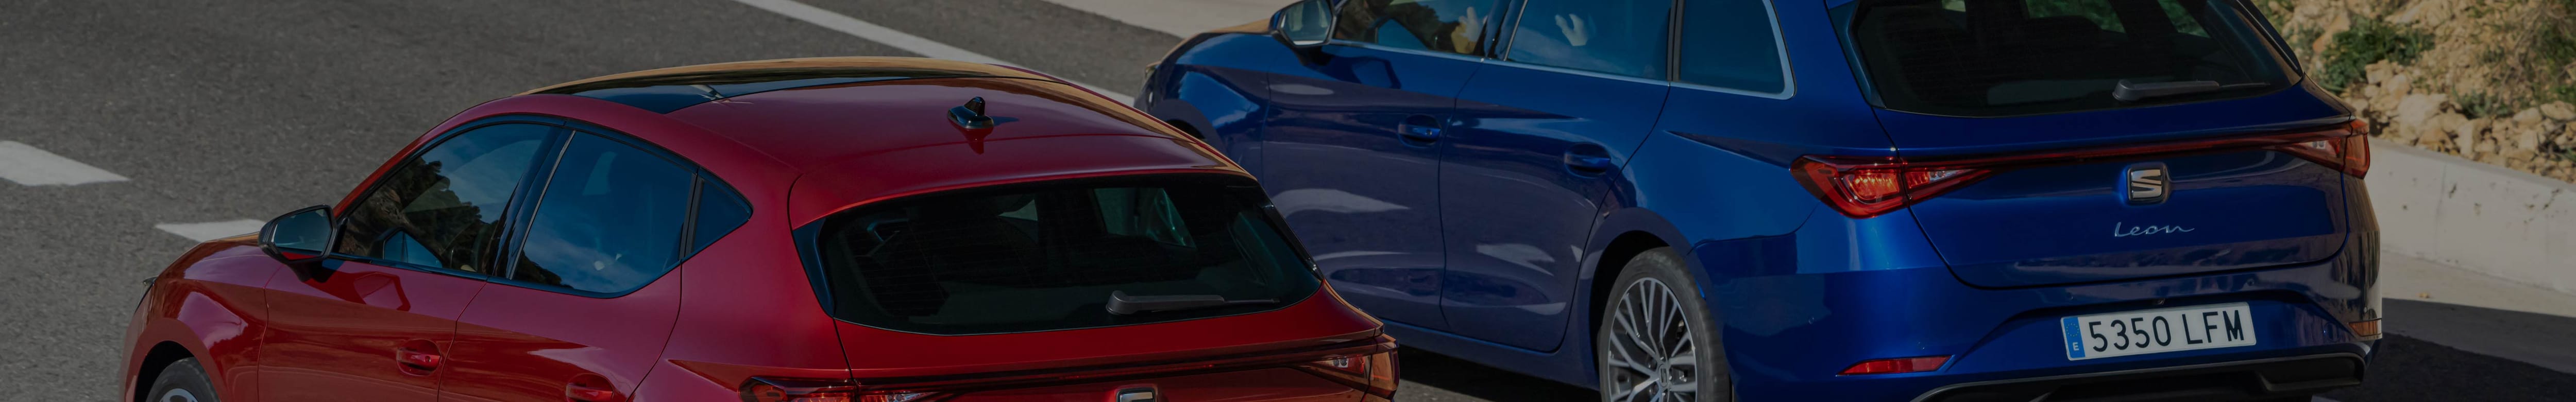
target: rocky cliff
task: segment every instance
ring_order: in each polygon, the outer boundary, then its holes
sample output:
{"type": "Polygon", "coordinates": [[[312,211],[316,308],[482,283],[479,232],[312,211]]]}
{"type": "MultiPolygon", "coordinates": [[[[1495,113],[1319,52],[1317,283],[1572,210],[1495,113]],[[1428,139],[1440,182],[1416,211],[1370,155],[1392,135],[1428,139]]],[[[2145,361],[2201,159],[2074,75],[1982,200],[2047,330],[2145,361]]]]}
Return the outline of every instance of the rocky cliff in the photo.
{"type": "Polygon", "coordinates": [[[2256,0],[2291,44],[2313,78],[2340,94],[2374,125],[2374,135],[2393,141],[2567,181],[2576,181],[2576,51],[2576,0],[2256,0]]]}

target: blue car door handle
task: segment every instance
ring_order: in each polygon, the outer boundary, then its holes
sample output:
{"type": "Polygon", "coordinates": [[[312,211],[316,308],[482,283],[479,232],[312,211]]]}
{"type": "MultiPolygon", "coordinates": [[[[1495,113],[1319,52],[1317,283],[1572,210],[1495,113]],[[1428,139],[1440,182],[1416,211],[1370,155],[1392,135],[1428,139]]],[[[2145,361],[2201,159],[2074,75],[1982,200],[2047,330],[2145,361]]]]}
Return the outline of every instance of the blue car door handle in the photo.
{"type": "Polygon", "coordinates": [[[1438,141],[1442,130],[1437,119],[1426,115],[1413,115],[1405,119],[1397,128],[1398,134],[1407,142],[1419,144],[1426,144],[1438,141]]]}
{"type": "Polygon", "coordinates": [[[1596,173],[1605,172],[1616,167],[1612,159],[1605,150],[1596,145],[1585,144],[1573,147],[1566,151],[1562,159],[1569,168],[1579,173],[1596,173]]]}

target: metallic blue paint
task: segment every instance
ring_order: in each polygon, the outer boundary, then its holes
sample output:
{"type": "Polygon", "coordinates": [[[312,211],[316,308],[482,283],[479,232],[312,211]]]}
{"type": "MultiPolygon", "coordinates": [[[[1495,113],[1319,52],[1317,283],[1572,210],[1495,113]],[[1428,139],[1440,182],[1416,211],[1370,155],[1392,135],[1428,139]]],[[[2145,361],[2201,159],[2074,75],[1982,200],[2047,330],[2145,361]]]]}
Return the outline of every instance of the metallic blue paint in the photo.
{"type": "Polygon", "coordinates": [[[2378,318],[2376,227],[2360,180],[2285,154],[2249,151],[2165,158],[2176,189],[2164,204],[2126,205],[2119,171],[2134,161],[2088,162],[2007,171],[1938,198],[1872,218],[1846,217],[1805,192],[1786,169],[1800,155],[1951,156],[2015,153],[2233,135],[2339,122],[2351,112],[2312,83],[2244,99],[2053,115],[1973,119],[1890,112],[1871,107],[1826,16],[1830,2],[1774,2],[1791,69],[1791,91],[1768,95],[1551,69],[1471,56],[1444,56],[1342,43],[1298,51],[1272,36],[1231,30],[1194,36],[1158,65],[1137,103],[1162,118],[1188,124],[1260,177],[1324,272],[1351,302],[1388,322],[1387,330],[1409,346],[1586,388],[1596,385],[1592,341],[1599,287],[1628,256],[1606,254],[1622,236],[1670,245],[1681,255],[1722,329],[1739,396],[1746,400],[1904,400],[1949,384],[2334,353],[2369,356],[2377,338],[2353,335],[2345,324],[2378,318]],[[2055,320],[2068,315],[2245,301],[2262,320],[2256,346],[2069,361],[2055,320]],[[1950,363],[1934,372],[1862,376],[1835,375],[1858,360],[1952,354],[1950,363]],[[2112,237],[2113,224],[2188,226],[2207,237],[2112,237]],[[1598,158],[1615,169],[1578,169],[1598,158]]]}

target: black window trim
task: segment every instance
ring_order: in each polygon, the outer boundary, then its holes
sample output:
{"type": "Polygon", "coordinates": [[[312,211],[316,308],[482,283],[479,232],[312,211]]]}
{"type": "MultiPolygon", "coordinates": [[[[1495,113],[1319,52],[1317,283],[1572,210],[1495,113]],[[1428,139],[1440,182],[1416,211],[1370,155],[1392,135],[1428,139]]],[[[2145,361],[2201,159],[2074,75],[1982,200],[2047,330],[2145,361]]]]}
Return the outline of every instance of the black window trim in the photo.
{"type": "Polygon", "coordinates": [[[1296,305],[1314,301],[1329,288],[1329,280],[1322,275],[1312,255],[1288,226],[1285,218],[1264,194],[1260,208],[1266,221],[1282,232],[1279,236],[1295,254],[1298,261],[1318,285],[1311,292],[1281,299],[1277,307],[1256,311],[1148,323],[1006,332],[955,334],[928,333],[889,328],[849,320],[837,311],[838,304],[823,266],[821,251],[817,245],[823,228],[835,215],[863,210],[869,207],[966,192],[984,191],[1012,186],[1038,186],[1069,181],[1100,180],[1127,180],[1156,177],[1192,177],[1231,178],[1258,185],[1251,177],[1235,174],[1211,172],[1129,172],[1077,178],[1050,179],[1000,184],[980,184],[898,196],[846,207],[792,229],[790,237],[820,308],[837,322],[880,330],[919,335],[947,337],[963,337],[1082,330],[1160,324],[1232,317],[1281,311],[1296,305]]]}
{"type": "MultiPolygon", "coordinates": [[[[432,267],[372,257],[353,255],[339,252],[336,248],[351,215],[345,208],[334,212],[332,219],[333,234],[326,245],[324,268],[337,270],[339,263],[354,262],[487,281],[494,276],[491,269],[508,242],[506,227],[516,225],[513,214],[523,201],[525,185],[532,179],[537,169],[535,165],[550,165],[551,161],[541,153],[523,175],[518,189],[514,190],[504,207],[505,213],[497,224],[505,226],[504,234],[486,246],[485,260],[474,262],[485,268],[481,273],[443,267],[432,267]]],[[[525,124],[545,126],[553,129],[540,145],[539,152],[561,146],[568,132],[561,118],[528,114],[505,114],[471,121],[439,134],[401,157],[390,169],[398,169],[405,164],[416,161],[423,154],[465,133],[490,127],[509,124],[525,124]]],[[[384,177],[374,177],[362,184],[351,203],[361,203],[381,186],[384,177]]]]}
{"type": "MultiPolygon", "coordinates": [[[[600,125],[568,119],[557,119],[564,131],[558,133],[554,142],[554,155],[540,164],[543,170],[532,170],[530,178],[522,182],[521,193],[531,196],[523,206],[515,196],[510,210],[504,219],[510,226],[498,242],[499,251],[494,254],[503,270],[485,278],[489,282],[523,288],[601,299],[618,298],[650,286],[668,276],[701,250],[695,249],[691,237],[695,229],[699,193],[713,183],[715,189],[725,191],[743,207],[747,218],[754,208],[742,195],[702,166],[656,144],[600,125]],[[692,178],[689,205],[683,216],[678,243],[671,246],[688,252],[680,254],[651,279],[640,282],[632,288],[616,292],[595,292],[513,279],[523,248],[523,243],[532,224],[527,218],[534,216],[546,190],[550,188],[564,152],[568,151],[571,136],[586,134],[613,141],[652,154],[690,173],[692,178]]],[[[737,223],[736,230],[745,225],[737,223]]]]}

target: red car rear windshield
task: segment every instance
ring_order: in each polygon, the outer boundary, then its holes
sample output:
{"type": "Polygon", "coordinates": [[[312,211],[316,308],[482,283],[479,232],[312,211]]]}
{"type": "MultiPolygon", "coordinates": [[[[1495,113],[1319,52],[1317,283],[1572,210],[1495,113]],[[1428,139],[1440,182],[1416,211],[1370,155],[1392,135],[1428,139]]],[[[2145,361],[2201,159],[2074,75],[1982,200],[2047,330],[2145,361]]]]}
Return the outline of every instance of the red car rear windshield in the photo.
{"type": "Polygon", "coordinates": [[[1131,325],[1276,310],[1316,292],[1320,282],[1267,207],[1266,199],[1250,179],[1212,175],[1168,175],[1146,177],[1058,181],[951,192],[891,201],[839,213],[822,221],[810,247],[827,284],[833,315],[845,321],[889,330],[944,335],[1005,333],[1131,325]],[[1158,296],[1219,297],[1227,303],[1114,315],[1107,307],[1114,291],[1139,299],[1158,296]]]}
{"type": "Polygon", "coordinates": [[[2290,86],[2288,66],[2257,21],[2262,17],[2239,6],[2237,0],[1858,0],[1833,10],[1848,51],[1859,63],[1881,106],[1887,109],[1937,115],[1980,117],[2056,113],[2253,96],[2290,86]]]}

